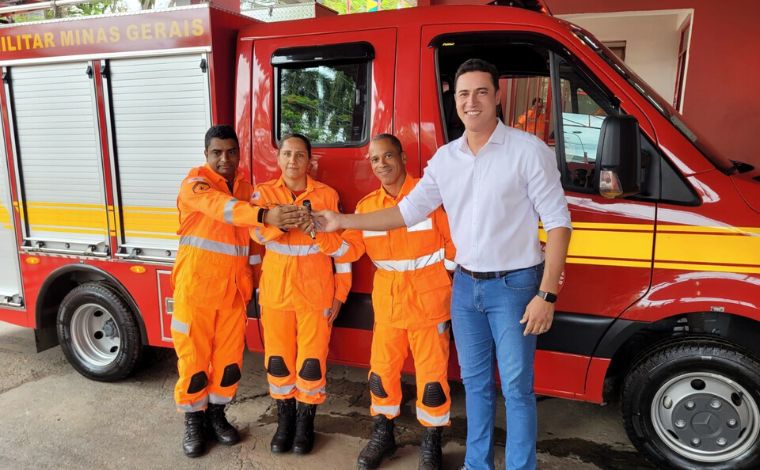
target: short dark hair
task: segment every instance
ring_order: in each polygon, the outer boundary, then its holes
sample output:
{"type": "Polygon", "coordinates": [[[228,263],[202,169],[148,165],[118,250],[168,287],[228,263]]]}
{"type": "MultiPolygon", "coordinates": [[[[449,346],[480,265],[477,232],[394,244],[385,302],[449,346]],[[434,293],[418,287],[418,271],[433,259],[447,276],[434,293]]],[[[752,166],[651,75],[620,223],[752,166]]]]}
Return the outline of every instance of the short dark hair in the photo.
{"type": "Polygon", "coordinates": [[[284,142],[292,138],[301,139],[299,140],[303,141],[306,147],[309,159],[311,158],[312,154],[312,146],[310,141],[308,137],[300,133],[287,133],[281,137],[278,143],[278,152],[284,142]]]}
{"type": "Polygon", "coordinates": [[[399,139],[395,135],[388,133],[382,133],[374,136],[370,141],[374,142],[388,139],[393,147],[394,146],[397,151],[400,155],[403,151],[402,145],[399,139]]]}
{"type": "Polygon", "coordinates": [[[225,140],[231,139],[235,141],[235,144],[239,146],[238,138],[235,131],[232,126],[228,125],[216,125],[209,128],[205,135],[205,139],[204,143],[207,150],[211,144],[211,140],[214,138],[225,140]]]}
{"type": "Polygon", "coordinates": [[[467,60],[458,67],[455,77],[454,86],[456,89],[456,85],[461,75],[470,72],[484,72],[490,74],[495,90],[498,90],[499,86],[498,84],[499,76],[497,68],[492,64],[484,60],[476,58],[472,58],[467,60]]]}

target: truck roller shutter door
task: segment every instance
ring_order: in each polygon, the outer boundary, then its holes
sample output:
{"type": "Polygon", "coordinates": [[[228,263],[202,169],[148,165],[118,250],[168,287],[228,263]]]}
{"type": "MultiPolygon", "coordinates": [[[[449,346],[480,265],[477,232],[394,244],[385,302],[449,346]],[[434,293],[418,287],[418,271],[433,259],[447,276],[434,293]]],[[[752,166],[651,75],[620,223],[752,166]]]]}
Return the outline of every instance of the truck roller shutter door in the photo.
{"type": "Polygon", "coordinates": [[[0,267],[0,306],[22,306],[21,280],[12,206],[10,182],[2,121],[0,118],[0,259],[3,263],[0,267]]]}
{"type": "Polygon", "coordinates": [[[26,246],[43,251],[104,256],[108,255],[108,231],[102,163],[95,94],[91,65],[86,62],[14,67],[11,71],[11,85],[17,141],[17,162],[21,179],[20,190],[25,210],[24,240],[26,246]]]}
{"type": "Polygon", "coordinates": [[[178,247],[178,219],[176,200],[180,184],[190,168],[204,164],[203,139],[211,121],[208,78],[206,71],[204,54],[182,55],[112,60],[108,63],[107,93],[112,112],[110,125],[115,162],[112,168],[119,169],[114,175],[115,184],[119,189],[119,211],[121,222],[118,256],[122,257],[153,260],[172,260],[178,247]]]}

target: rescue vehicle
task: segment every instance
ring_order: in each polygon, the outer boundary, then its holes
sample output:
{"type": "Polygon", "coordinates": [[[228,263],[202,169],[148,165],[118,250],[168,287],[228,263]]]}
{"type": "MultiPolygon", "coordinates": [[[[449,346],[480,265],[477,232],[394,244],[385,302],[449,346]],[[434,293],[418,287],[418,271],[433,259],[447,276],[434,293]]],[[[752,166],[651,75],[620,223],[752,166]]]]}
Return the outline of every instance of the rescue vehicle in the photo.
{"type": "MultiPolygon", "coordinates": [[[[276,176],[276,140],[286,132],[301,131],[314,140],[315,176],[340,191],[344,212],[378,185],[365,157],[370,136],[391,131],[404,143],[411,175],[420,176],[436,149],[462,132],[452,112],[451,81],[458,65],[471,56],[494,62],[500,72],[500,116],[507,125],[520,126],[520,116],[540,100],[545,106],[541,136],[555,151],[575,227],[553,329],[538,339],[535,387],[538,394],[601,403],[621,393],[624,425],[633,443],[659,467],[728,469],[760,467],[760,172],[713,149],[675,110],[585,30],[546,14],[537,1],[522,1],[522,7],[452,5],[264,24],[214,7],[198,6],[149,13],[0,26],[1,105],[0,180],[0,320],[34,329],[38,350],[60,344],[72,365],[85,376],[102,381],[119,380],[132,372],[145,346],[171,347],[172,292],[168,280],[177,248],[175,199],[180,181],[190,167],[203,163],[202,135],[211,123],[234,123],[240,138],[242,166],[256,183],[276,176]]],[[[372,268],[365,258],[354,269],[354,289],[333,330],[330,357],[336,363],[367,366],[373,317],[369,298],[372,268]]],[[[250,304],[247,338],[250,349],[263,350],[255,305],[250,304]]],[[[456,359],[452,354],[451,375],[457,377],[456,359]]]]}

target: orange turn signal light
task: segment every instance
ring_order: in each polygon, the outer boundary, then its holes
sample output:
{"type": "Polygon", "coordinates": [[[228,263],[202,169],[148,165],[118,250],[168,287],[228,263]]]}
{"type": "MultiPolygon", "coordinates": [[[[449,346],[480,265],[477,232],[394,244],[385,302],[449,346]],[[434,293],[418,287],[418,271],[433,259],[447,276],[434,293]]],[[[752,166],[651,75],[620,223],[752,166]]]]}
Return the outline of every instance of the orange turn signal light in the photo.
{"type": "Polygon", "coordinates": [[[25,258],[25,262],[28,264],[32,265],[36,265],[40,263],[41,261],[39,257],[34,256],[30,256],[25,258]]]}
{"type": "Polygon", "coordinates": [[[143,266],[132,266],[129,268],[131,272],[139,274],[142,274],[146,272],[146,268],[143,266]]]}

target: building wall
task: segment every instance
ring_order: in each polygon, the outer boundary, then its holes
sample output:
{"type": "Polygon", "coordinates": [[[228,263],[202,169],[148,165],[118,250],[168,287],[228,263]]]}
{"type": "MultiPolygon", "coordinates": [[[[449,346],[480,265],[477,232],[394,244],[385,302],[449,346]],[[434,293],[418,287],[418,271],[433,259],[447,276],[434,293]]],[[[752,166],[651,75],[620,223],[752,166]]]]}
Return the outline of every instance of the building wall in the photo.
{"type": "Polygon", "coordinates": [[[628,66],[648,83],[667,101],[672,102],[674,94],[677,64],[677,56],[680,37],[678,33],[678,14],[663,14],[661,15],[628,15],[613,17],[576,17],[575,15],[561,16],[565,19],[580,26],[594,34],[596,38],[604,42],[624,40],[626,44],[625,61],[628,66]]]}
{"type": "MultiPolygon", "coordinates": [[[[760,54],[756,48],[760,41],[760,0],[735,0],[728,2],[717,0],[545,0],[554,15],[680,9],[693,9],[692,35],[683,109],[687,122],[695,128],[726,157],[760,166],[760,147],[754,139],[760,129],[760,54]]],[[[665,98],[672,101],[672,93],[665,98]]],[[[597,34],[592,28],[588,28],[592,33],[597,34]]]]}

